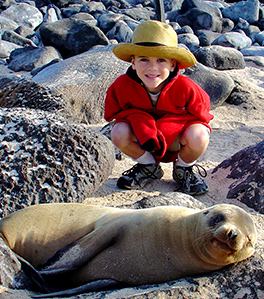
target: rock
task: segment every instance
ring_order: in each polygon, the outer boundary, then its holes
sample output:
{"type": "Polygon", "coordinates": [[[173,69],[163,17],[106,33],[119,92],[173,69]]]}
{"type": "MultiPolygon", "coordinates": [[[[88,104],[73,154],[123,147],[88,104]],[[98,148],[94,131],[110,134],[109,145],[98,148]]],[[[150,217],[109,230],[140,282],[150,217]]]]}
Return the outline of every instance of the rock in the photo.
{"type": "Polygon", "coordinates": [[[70,117],[70,113],[65,104],[64,100],[59,96],[55,96],[49,89],[38,84],[31,80],[23,78],[20,78],[14,75],[8,75],[4,76],[0,76],[0,107],[8,108],[21,107],[35,109],[40,109],[45,111],[54,112],[59,111],[70,117]]]}
{"type": "Polygon", "coordinates": [[[0,169],[0,217],[6,216],[7,214],[23,207],[35,204],[53,202],[80,202],[100,187],[111,173],[114,163],[114,151],[112,143],[104,136],[90,129],[85,125],[78,125],[69,122],[64,118],[51,113],[38,110],[18,108],[11,110],[3,107],[0,111],[0,150],[1,154],[0,169]]]}
{"type": "Polygon", "coordinates": [[[176,20],[181,26],[188,25],[195,31],[203,29],[205,30],[209,30],[218,32],[222,32],[222,23],[221,19],[214,15],[200,9],[196,8],[193,8],[189,10],[184,14],[182,14],[176,17],[176,20]]]}
{"type": "Polygon", "coordinates": [[[21,268],[21,265],[17,258],[15,254],[4,242],[2,238],[0,238],[0,261],[1,259],[0,268],[0,285],[5,287],[12,288],[20,288],[25,286],[23,282],[26,279],[21,268]]]}
{"type": "Polygon", "coordinates": [[[18,45],[7,41],[1,40],[0,41],[0,58],[5,59],[7,59],[12,51],[18,48],[20,48],[22,47],[18,45]]]}
{"type": "Polygon", "coordinates": [[[209,68],[198,63],[192,67],[185,70],[184,75],[190,78],[194,81],[199,85],[209,94],[211,103],[211,109],[213,109],[218,106],[219,106],[227,99],[234,87],[234,82],[232,78],[228,75],[220,71],[209,68]]]}
{"type": "Polygon", "coordinates": [[[88,50],[92,47],[96,45],[108,45],[109,41],[102,31],[98,27],[90,26],[87,22],[72,18],[74,19],[65,19],[57,21],[52,23],[44,24],[40,27],[40,33],[43,43],[47,46],[49,45],[55,47],[61,54],[63,58],[67,58],[84,52],[88,50]]]}
{"type": "Polygon", "coordinates": [[[8,67],[13,70],[17,72],[23,70],[30,71],[34,69],[42,66],[50,62],[55,59],[61,59],[61,56],[59,52],[54,48],[50,46],[45,46],[47,47],[29,47],[16,49],[11,52],[9,59],[8,67]]]}
{"type": "MultiPolygon", "coordinates": [[[[243,103],[250,103],[251,97],[252,96],[250,92],[247,90],[245,90],[245,87],[241,84],[240,83],[235,81],[235,86],[228,98],[226,100],[227,103],[234,105],[240,105],[243,103]]],[[[245,104],[243,107],[246,108],[245,104]]]]}
{"type": "Polygon", "coordinates": [[[82,7],[80,11],[80,12],[84,12],[92,14],[96,12],[101,12],[106,11],[106,8],[102,2],[90,1],[86,3],[85,3],[82,7]]]}
{"type": "Polygon", "coordinates": [[[246,1],[240,1],[223,9],[222,12],[223,16],[232,20],[235,22],[238,22],[240,17],[247,21],[251,24],[253,24],[258,21],[259,17],[259,1],[257,0],[248,0],[246,1]]]}
{"type": "Polygon", "coordinates": [[[55,95],[60,95],[64,99],[74,115],[77,121],[90,124],[101,122],[103,118],[104,110],[104,102],[107,89],[118,76],[126,72],[129,64],[116,58],[112,52],[112,46],[108,46],[106,47],[101,47],[67,59],[46,68],[37,74],[33,79],[35,82],[51,89],[55,95]]]}
{"type": "Polygon", "coordinates": [[[264,67],[264,57],[262,56],[245,56],[244,59],[246,61],[255,63],[257,66],[261,66],[264,67]]]}
{"type": "Polygon", "coordinates": [[[240,151],[235,154],[230,158],[225,160],[221,163],[213,170],[212,174],[219,175],[219,173],[224,172],[226,179],[230,180],[229,190],[226,198],[234,198],[244,203],[248,206],[261,213],[264,214],[264,145],[264,141],[263,141],[255,145],[250,146],[240,151]]]}
{"type": "Polygon", "coordinates": [[[221,35],[212,42],[212,45],[221,45],[221,46],[234,48],[240,50],[247,47],[250,47],[252,43],[251,39],[244,34],[236,32],[229,32],[221,35]]]}
{"type": "Polygon", "coordinates": [[[253,46],[249,47],[241,49],[241,53],[245,56],[264,56],[264,47],[260,46],[253,46]]]}
{"type": "Polygon", "coordinates": [[[137,21],[141,21],[145,20],[155,19],[155,14],[154,10],[149,10],[143,7],[134,7],[132,8],[122,9],[119,11],[120,13],[128,16],[137,21]]]}
{"type": "Polygon", "coordinates": [[[204,65],[218,70],[219,70],[241,69],[245,68],[245,63],[243,55],[237,50],[233,48],[226,47],[214,45],[212,46],[206,47],[202,47],[195,51],[194,54],[197,60],[198,61],[204,65]]]}
{"type": "Polygon", "coordinates": [[[33,41],[29,39],[24,37],[13,31],[7,30],[6,29],[2,35],[2,38],[3,40],[11,42],[16,44],[20,46],[29,46],[36,47],[36,46],[33,41]]]}
{"type": "Polygon", "coordinates": [[[30,35],[34,34],[34,31],[30,28],[29,27],[24,25],[21,25],[19,26],[13,31],[20,35],[24,37],[26,37],[30,35]]]}
{"type": "Polygon", "coordinates": [[[41,24],[43,20],[43,16],[39,10],[35,7],[31,5],[24,3],[20,3],[10,6],[5,10],[1,13],[1,17],[3,17],[18,24],[19,25],[24,25],[29,27],[32,29],[34,29],[41,24]]]}
{"type": "Polygon", "coordinates": [[[210,46],[215,39],[221,35],[221,33],[215,32],[213,32],[209,30],[197,30],[196,32],[197,38],[198,36],[199,42],[201,47],[208,46],[210,46]]]}
{"type": "Polygon", "coordinates": [[[189,33],[184,33],[186,34],[179,34],[178,37],[178,43],[185,44],[192,53],[198,49],[199,49],[199,40],[197,36],[193,34],[189,33]]]}
{"type": "Polygon", "coordinates": [[[113,28],[109,31],[108,32],[106,35],[108,39],[115,39],[119,42],[130,42],[132,37],[133,32],[129,26],[122,20],[118,20],[120,21],[117,21],[113,28]]]}
{"type": "Polygon", "coordinates": [[[0,15],[0,25],[2,30],[15,30],[18,26],[18,24],[12,20],[9,19],[8,16],[6,17],[1,14],[0,15]]]}
{"type": "Polygon", "coordinates": [[[50,23],[55,22],[62,19],[62,14],[60,10],[53,4],[49,4],[47,7],[45,14],[43,18],[43,22],[46,23],[50,23]]]}
{"type": "Polygon", "coordinates": [[[199,9],[210,14],[210,15],[214,15],[215,17],[222,18],[222,14],[220,10],[217,6],[213,6],[208,3],[207,1],[197,0],[184,0],[182,3],[181,9],[181,13],[183,14],[194,8],[199,9]]]}

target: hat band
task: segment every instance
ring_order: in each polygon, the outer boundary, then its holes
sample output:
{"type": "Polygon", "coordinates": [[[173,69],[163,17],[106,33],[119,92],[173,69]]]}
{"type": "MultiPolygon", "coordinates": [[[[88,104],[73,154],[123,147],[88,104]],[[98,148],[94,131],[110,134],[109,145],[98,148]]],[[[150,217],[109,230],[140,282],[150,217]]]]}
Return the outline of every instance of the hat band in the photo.
{"type": "Polygon", "coordinates": [[[135,43],[135,45],[144,46],[150,47],[159,46],[166,46],[166,45],[158,43],[152,42],[138,42],[140,43],[135,43]]]}

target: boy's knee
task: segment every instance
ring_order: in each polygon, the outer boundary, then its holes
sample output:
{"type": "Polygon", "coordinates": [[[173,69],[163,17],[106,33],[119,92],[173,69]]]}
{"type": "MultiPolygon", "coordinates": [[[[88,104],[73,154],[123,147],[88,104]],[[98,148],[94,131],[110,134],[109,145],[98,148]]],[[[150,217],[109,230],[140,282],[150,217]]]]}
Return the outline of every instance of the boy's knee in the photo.
{"type": "Polygon", "coordinates": [[[187,144],[192,147],[204,147],[208,145],[209,141],[210,133],[209,129],[205,126],[201,124],[197,124],[197,125],[190,126],[190,127],[186,129],[182,136],[182,140],[184,144],[187,144]]]}
{"type": "Polygon", "coordinates": [[[115,124],[111,132],[111,139],[114,144],[119,148],[120,146],[124,146],[127,142],[128,143],[131,138],[131,134],[132,132],[131,128],[129,124],[124,122],[120,122],[120,123],[115,124]]]}

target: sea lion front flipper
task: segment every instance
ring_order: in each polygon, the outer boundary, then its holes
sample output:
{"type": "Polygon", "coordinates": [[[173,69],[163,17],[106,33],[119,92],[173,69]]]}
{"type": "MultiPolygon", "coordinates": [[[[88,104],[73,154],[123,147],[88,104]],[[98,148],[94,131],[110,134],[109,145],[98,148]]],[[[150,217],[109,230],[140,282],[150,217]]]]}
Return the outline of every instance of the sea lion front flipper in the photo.
{"type": "Polygon", "coordinates": [[[46,262],[39,270],[40,275],[56,275],[72,271],[80,267],[85,263],[86,263],[105,249],[110,246],[120,237],[123,230],[122,225],[116,219],[106,224],[94,229],[93,231],[81,238],[63,248],[55,253],[55,255],[46,262]]]}
{"type": "Polygon", "coordinates": [[[93,281],[75,288],[60,291],[46,294],[34,295],[30,297],[35,298],[45,298],[58,297],[63,296],[63,297],[67,296],[67,297],[88,292],[100,291],[112,289],[116,288],[120,288],[125,286],[126,285],[115,280],[109,279],[103,279],[101,280],[93,281]]]}

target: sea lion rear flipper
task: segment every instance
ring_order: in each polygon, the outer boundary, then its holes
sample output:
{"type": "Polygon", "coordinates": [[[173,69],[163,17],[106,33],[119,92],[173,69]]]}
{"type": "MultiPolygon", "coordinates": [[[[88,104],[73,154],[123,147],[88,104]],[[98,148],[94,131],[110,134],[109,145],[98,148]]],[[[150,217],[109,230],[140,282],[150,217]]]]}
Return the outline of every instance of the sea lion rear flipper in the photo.
{"type": "Polygon", "coordinates": [[[27,277],[29,277],[32,283],[41,291],[45,292],[49,292],[50,291],[47,286],[44,280],[37,270],[26,260],[17,254],[15,254],[21,265],[22,270],[26,273],[27,277]]]}
{"type": "Polygon", "coordinates": [[[62,297],[68,296],[66,297],[71,296],[88,292],[100,291],[112,289],[116,288],[120,288],[125,286],[126,285],[115,280],[109,279],[102,279],[104,280],[99,280],[91,282],[88,283],[75,288],[64,290],[57,292],[46,294],[34,295],[30,297],[35,298],[46,298],[57,297],[64,296],[62,297]]]}
{"type": "Polygon", "coordinates": [[[121,224],[115,220],[111,222],[97,228],[90,233],[70,244],[55,253],[55,255],[47,261],[47,263],[42,266],[39,272],[42,275],[56,275],[72,271],[80,267],[85,263],[86,263],[105,249],[113,244],[121,234],[122,228],[121,224]]]}

